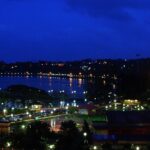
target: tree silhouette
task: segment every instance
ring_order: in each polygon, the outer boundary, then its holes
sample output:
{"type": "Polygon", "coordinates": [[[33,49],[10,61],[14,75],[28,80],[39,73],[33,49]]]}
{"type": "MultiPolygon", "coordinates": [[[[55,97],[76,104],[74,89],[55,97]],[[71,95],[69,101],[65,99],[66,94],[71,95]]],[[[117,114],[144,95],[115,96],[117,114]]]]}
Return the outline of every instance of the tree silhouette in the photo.
{"type": "Polygon", "coordinates": [[[50,131],[50,125],[45,122],[36,121],[28,125],[28,126],[25,132],[21,132],[13,135],[14,137],[14,146],[16,149],[33,150],[46,150],[48,144],[52,144],[56,142],[57,137],[54,133],[50,131]]]}
{"type": "Polygon", "coordinates": [[[88,142],[89,145],[93,144],[93,140],[92,136],[93,134],[89,126],[89,125],[86,120],[84,120],[82,132],[83,130],[83,134],[85,131],[87,133],[87,137],[86,138],[88,142]]]}
{"type": "Polygon", "coordinates": [[[85,148],[83,134],[82,136],[82,132],[80,132],[76,126],[76,123],[72,121],[68,121],[66,122],[62,122],[61,129],[62,130],[60,134],[60,137],[57,143],[56,142],[56,146],[55,150],[89,150],[85,148]]]}

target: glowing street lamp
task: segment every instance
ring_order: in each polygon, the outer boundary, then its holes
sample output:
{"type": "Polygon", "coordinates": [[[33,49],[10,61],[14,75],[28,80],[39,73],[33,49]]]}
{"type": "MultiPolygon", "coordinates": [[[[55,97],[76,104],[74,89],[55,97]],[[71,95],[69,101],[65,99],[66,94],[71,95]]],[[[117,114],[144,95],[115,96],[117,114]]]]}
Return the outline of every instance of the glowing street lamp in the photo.
{"type": "Polygon", "coordinates": [[[31,116],[33,115],[29,114],[29,118],[33,117],[31,116]]]}
{"type": "Polygon", "coordinates": [[[50,145],[49,147],[50,149],[54,149],[55,147],[55,145],[50,145]]]}
{"type": "Polygon", "coordinates": [[[26,112],[26,115],[29,115],[29,112],[26,112]]]}
{"type": "Polygon", "coordinates": [[[27,107],[29,106],[25,106],[25,109],[29,108],[27,107]]]}
{"type": "Polygon", "coordinates": [[[3,109],[3,114],[6,115],[7,111],[7,109],[3,109]]]}
{"type": "Polygon", "coordinates": [[[22,124],[21,129],[25,129],[26,127],[27,126],[23,125],[22,124]]]}
{"type": "Polygon", "coordinates": [[[87,133],[85,131],[83,134],[84,137],[87,137],[87,133]]]}
{"type": "Polygon", "coordinates": [[[6,147],[10,147],[11,146],[11,142],[7,142],[6,145],[6,147]]]}
{"type": "Polygon", "coordinates": [[[138,146],[136,146],[136,150],[140,150],[140,147],[138,146]]]}
{"type": "Polygon", "coordinates": [[[93,150],[97,150],[97,146],[95,146],[94,145],[93,150]]]}

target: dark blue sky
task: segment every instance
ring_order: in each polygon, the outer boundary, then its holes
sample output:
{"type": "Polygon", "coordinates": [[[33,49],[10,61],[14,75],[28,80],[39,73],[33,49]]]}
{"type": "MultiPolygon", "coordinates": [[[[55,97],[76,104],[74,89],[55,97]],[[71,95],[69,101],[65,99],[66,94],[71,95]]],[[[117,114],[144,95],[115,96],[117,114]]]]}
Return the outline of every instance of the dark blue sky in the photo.
{"type": "Polygon", "coordinates": [[[137,54],[141,54],[141,57],[150,57],[150,0],[0,0],[0,60],[11,61],[42,60],[73,60],[85,58],[134,58],[137,54]]]}

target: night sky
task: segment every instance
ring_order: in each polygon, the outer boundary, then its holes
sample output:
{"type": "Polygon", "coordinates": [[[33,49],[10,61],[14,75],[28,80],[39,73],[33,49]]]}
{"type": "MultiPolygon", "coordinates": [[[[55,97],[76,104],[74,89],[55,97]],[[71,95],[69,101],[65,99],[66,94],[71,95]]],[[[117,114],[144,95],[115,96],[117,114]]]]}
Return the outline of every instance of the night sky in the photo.
{"type": "Polygon", "coordinates": [[[45,60],[77,60],[87,58],[135,58],[138,53],[142,57],[150,57],[150,0],[0,0],[0,59],[10,62],[10,61],[45,60]]]}

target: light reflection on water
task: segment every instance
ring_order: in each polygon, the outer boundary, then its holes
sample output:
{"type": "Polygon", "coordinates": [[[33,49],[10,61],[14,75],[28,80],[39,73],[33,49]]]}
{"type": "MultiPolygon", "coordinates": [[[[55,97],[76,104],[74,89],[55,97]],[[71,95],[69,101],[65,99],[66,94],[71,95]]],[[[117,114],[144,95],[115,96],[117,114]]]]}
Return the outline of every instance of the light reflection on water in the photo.
{"type": "Polygon", "coordinates": [[[28,77],[30,76],[24,77],[8,77],[4,76],[6,77],[0,77],[0,88],[5,88],[11,85],[19,84],[23,84],[25,85],[34,87],[42,89],[47,91],[50,90],[59,91],[63,90],[69,94],[74,90],[78,92],[77,93],[76,95],[79,97],[82,97],[85,86],[85,80],[83,79],[64,78],[54,77],[41,77],[43,76],[35,77],[28,77]]]}

